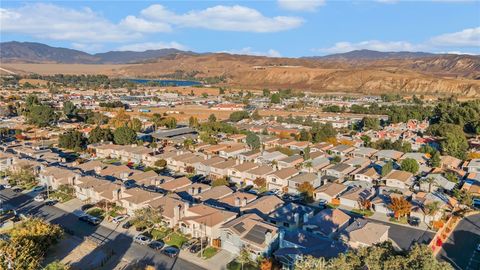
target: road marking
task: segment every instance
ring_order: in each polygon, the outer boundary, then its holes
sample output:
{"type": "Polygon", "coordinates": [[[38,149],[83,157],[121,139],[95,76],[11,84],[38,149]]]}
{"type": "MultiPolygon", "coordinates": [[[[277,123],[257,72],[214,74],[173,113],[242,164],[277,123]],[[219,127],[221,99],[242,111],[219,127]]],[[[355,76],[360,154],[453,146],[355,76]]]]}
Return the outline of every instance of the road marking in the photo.
{"type": "Polygon", "coordinates": [[[476,270],[479,268],[475,268],[472,266],[471,268],[472,262],[476,262],[478,260],[474,259],[477,252],[475,249],[471,257],[470,258],[469,262],[467,266],[466,270],[476,270]]]}

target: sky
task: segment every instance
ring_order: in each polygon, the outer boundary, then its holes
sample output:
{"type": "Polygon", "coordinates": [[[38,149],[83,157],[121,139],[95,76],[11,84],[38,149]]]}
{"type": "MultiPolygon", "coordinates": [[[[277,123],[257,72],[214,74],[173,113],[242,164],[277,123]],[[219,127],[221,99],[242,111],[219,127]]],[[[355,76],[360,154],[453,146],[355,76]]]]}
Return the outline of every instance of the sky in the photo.
{"type": "Polygon", "coordinates": [[[238,54],[264,55],[276,57],[295,57],[334,54],[360,49],[368,49],[382,51],[422,51],[426,52],[480,54],[480,1],[464,0],[432,0],[426,1],[388,0],[331,0],[211,1],[108,1],[24,1],[2,0],[0,4],[0,40],[4,42],[13,40],[45,43],[51,46],[71,48],[93,53],[115,50],[143,51],[150,49],[173,48],[198,52],[226,52],[238,54]]]}

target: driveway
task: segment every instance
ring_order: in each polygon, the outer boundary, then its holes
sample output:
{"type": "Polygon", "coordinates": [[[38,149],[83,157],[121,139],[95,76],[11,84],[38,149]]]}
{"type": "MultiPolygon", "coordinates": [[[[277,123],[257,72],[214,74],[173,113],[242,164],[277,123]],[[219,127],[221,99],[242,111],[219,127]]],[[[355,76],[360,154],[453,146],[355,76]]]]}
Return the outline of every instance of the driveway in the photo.
{"type": "Polygon", "coordinates": [[[480,214],[477,214],[470,216],[463,219],[459,222],[455,229],[447,240],[442,246],[442,249],[437,256],[440,259],[451,263],[456,269],[469,270],[476,270],[480,269],[480,252],[476,251],[476,247],[480,244],[480,214]]]}
{"type": "MultiPolygon", "coordinates": [[[[107,265],[117,265],[121,260],[134,261],[140,261],[149,264],[155,265],[156,269],[179,269],[194,270],[202,268],[192,263],[179,258],[175,259],[170,258],[152,250],[150,248],[133,243],[132,237],[122,233],[120,228],[113,229],[102,226],[92,226],[78,220],[78,217],[72,213],[60,209],[56,207],[47,206],[42,203],[35,202],[30,194],[20,193],[16,193],[8,189],[0,191],[0,198],[4,204],[10,205],[16,209],[18,213],[28,214],[45,219],[50,222],[61,226],[71,232],[75,237],[87,237],[99,244],[98,249],[104,249],[111,250],[115,253],[107,265]]],[[[85,256],[79,263],[80,267],[83,263],[87,265],[90,259],[90,255],[95,256],[94,251],[90,254],[85,256]]]]}

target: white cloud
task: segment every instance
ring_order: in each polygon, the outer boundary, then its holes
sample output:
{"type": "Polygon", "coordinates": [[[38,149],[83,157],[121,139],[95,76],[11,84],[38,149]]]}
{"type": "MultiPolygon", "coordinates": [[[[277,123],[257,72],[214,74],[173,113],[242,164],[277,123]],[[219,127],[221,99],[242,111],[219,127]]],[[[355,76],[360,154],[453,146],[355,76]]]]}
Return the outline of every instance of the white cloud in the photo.
{"type": "Polygon", "coordinates": [[[325,4],[325,0],[278,0],[278,5],[283,9],[295,11],[314,11],[319,7],[325,4]]]}
{"type": "Polygon", "coordinates": [[[231,54],[246,55],[262,56],[277,57],[281,57],[281,55],[277,50],[271,49],[265,52],[256,51],[254,50],[250,47],[244,47],[244,48],[237,50],[238,49],[234,49],[226,51],[220,51],[222,52],[231,54]]]}
{"type": "Polygon", "coordinates": [[[155,4],[141,11],[141,16],[145,19],[157,23],[168,23],[179,27],[200,28],[215,30],[226,31],[253,32],[275,32],[287,30],[295,28],[299,26],[303,23],[303,19],[298,17],[279,16],[273,17],[266,17],[258,11],[254,9],[238,5],[230,6],[219,5],[201,10],[193,10],[183,14],[177,14],[161,5],[155,4]]]}
{"type": "Polygon", "coordinates": [[[143,32],[147,33],[164,32],[168,32],[172,31],[172,29],[170,25],[166,23],[158,22],[153,22],[140,18],[138,18],[132,15],[129,15],[120,22],[120,25],[125,27],[133,31],[143,32]]]}
{"type": "Polygon", "coordinates": [[[443,34],[432,38],[430,41],[433,45],[445,47],[459,46],[462,47],[480,47],[480,26],[475,28],[469,28],[458,32],[450,33],[443,34]]]}
{"type": "Polygon", "coordinates": [[[0,31],[4,32],[26,34],[39,38],[45,39],[75,41],[85,43],[94,42],[119,42],[134,39],[141,36],[137,34],[122,30],[118,25],[114,24],[87,8],[76,10],[62,7],[50,4],[36,3],[38,4],[28,4],[19,8],[13,9],[0,9],[0,31]]]}
{"type": "Polygon", "coordinates": [[[389,51],[414,51],[421,50],[422,46],[412,44],[408,42],[404,41],[394,41],[386,42],[375,40],[371,40],[367,41],[363,41],[355,43],[349,42],[341,42],[335,43],[335,45],[331,47],[327,48],[315,49],[314,51],[325,53],[340,53],[347,52],[355,50],[361,50],[363,49],[380,51],[386,52],[389,51]]]}
{"type": "Polygon", "coordinates": [[[454,49],[458,52],[458,48],[473,48],[480,49],[480,27],[470,28],[462,30],[458,32],[448,33],[433,37],[422,43],[411,43],[407,41],[385,41],[373,40],[357,42],[337,42],[334,46],[326,48],[314,49],[312,51],[323,53],[340,53],[365,49],[387,52],[388,51],[417,51],[444,52],[446,47],[454,49]]]}
{"type": "Polygon", "coordinates": [[[118,50],[123,51],[140,51],[138,52],[149,50],[155,50],[168,48],[172,48],[180,50],[186,50],[189,48],[188,47],[179,43],[175,42],[146,42],[144,43],[140,43],[125,45],[118,48],[118,50]]]}

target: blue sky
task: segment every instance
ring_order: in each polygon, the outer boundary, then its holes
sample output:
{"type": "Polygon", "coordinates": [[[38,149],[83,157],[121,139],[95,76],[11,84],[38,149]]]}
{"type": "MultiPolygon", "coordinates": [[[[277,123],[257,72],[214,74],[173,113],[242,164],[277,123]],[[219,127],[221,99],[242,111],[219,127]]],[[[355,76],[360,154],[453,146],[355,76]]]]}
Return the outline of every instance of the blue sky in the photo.
{"type": "Polygon", "coordinates": [[[0,9],[0,27],[1,41],[35,41],[51,45],[77,49],[93,53],[111,50],[133,50],[138,51],[171,47],[199,52],[223,52],[293,57],[330,54],[359,49],[370,49],[382,51],[417,51],[469,53],[480,54],[480,1],[442,0],[420,1],[386,0],[356,1],[300,0],[256,1],[62,1],[2,1],[0,9]]]}

